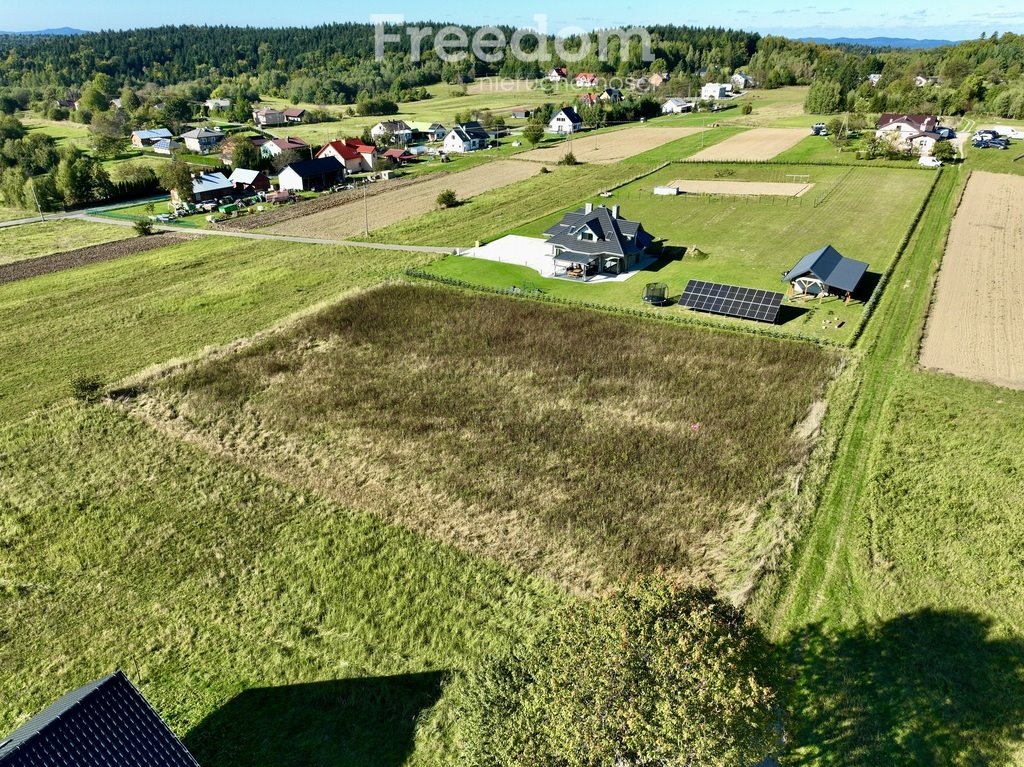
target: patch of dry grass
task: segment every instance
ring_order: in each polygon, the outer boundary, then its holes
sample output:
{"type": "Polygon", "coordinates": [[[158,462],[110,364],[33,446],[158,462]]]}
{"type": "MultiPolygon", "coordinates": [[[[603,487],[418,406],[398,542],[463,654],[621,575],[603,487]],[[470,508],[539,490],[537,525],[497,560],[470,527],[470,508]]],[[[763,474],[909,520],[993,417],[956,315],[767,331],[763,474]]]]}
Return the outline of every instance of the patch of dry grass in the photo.
{"type": "Polygon", "coordinates": [[[581,589],[597,588],[622,575],[662,567],[692,577],[703,577],[720,557],[715,545],[782,483],[784,473],[798,462],[808,444],[794,433],[827,382],[833,357],[816,347],[657,324],[515,300],[483,297],[440,288],[394,284],[363,293],[296,325],[293,329],[217,359],[191,364],[177,374],[151,385],[133,407],[152,422],[275,476],[525,570],[548,574],[581,589]]]}

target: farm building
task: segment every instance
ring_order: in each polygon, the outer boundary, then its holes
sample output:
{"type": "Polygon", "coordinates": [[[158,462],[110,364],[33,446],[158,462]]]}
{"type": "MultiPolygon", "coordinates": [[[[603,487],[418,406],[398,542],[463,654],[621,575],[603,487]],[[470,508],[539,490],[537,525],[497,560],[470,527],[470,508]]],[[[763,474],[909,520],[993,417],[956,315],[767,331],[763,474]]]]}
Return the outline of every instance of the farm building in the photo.
{"type": "Polygon", "coordinates": [[[149,147],[164,139],[171,139],[172,135],[171,131],[165,128],[156,128],[154,129],[132,131],[131,142],[133,147],[140,148],[149,147]]]}
{"type": "Polygon", "coordinates": [[[417,159],[415,155],[404,149],[394,148],[389,148],[382,153],[382,158],[386,160],[394,166],[400,166],[417,159]]]}
{"type": "Polygon", "coordinates": [[[783,275],[783,281],[789,282],[795,295],[803,295],[816,296],[830,293],[849,296],[855,292],[868,268],[869,264],[842,256],[833,246],[829,245],[805,256],[790,270],[783,275]]]}
{"type": "Polygon", "coordinates": [[[296,124],[304,122],[306,110],[296,107],[291,107],[282,111],[286,122],[296,124]]]}
{"type": "Polygon", "coordinates": [[[656,89],[660,87],[664,84],[669,81],[670,77],[668,73],[665,72],[661,73],[656,73],[652,74],[647,78],[647,82],[650,88],[656,89]]]}
{"type": "Polygon", "coordinates": [[[602,91],[598,97],[600,101],[611,103],[617,103],[623,101],[623,93],[617,88],[607,88],[602,91]]]}
{"type": "Polygon", "coordinates": [[[555,133],[563,134],[575,132],[581,130],[583,124],[582,119],[576,111],[571,107],[564,107],[552,117],[549,123],[549,130],[555,133]]]}
{"type": "Polygon", "coordinates": [[[564,215],[561,221],[545,232],[553,261],[555,275],[586,279],[599,274],[623,274],[638,266],[653,240],[639,222],[629,221],[620,216],[619,205],[608,208],[587,203],[583,208],[564,215]]]}
{"type": "Polygon", "coordinates": [[[553,67],[546,75],[546,79],[550,82],[564,82],[567,78],[567,71],[565,67],[553,67]]]}
{"type": "Polygon", "coordinates": [[[684,99],[676,97],[668,98],[662,105],[661,110],[662,114],[676,114],[690,112],[693,110],[693,103],[684,99]]]}
{"type": "Polygon", "coordinates": [[[328,143],[315,155],[316,159],[332,157],[343,163],[347,173],[353,173],[370,172],[374,170],[377,159],[377,151],[375,146],[365,144],[359,139],[347,138],[342,141],[336,139],[328,143]]]}
{"type": "Polygon", "coordinates": [[[439,141],[443,140],[448,130],[441,124],[436,122],[432,123],[420,122],[409,122],[407,123],[412,131],[413,136],[411,140],[439,141]]]}
{"type": "Polygon", "coordinates": [[[159,140],[152,145],[153,152],[156,154],[166,155],[170,155],[175,151],[182,149],[182,144],[173,140],[173,139],[168,138],[159,140]]]}
{"type": "Polygon", "coordinates": [[[344,179],[345,173],[345,165],[334,157],[325,157],[289,164],[279,175],[279,185],[281,190],[304,191],[318,191],[331,187],[344,179]]]}
{"type": "Polygon", "coordinates": [[[528,107],[519,106],[521,107],[513,107],[510,111],[510,117],[514,119],[529,119],[532,113],[532,109],[528,107]]]}
{"type": "MultiPolygon", "coordinates": [[[[215,200],[233,191],[233,185],[223,173],[218,172],[195,173],[192,182],[192,201],[197,203],[215,200]]],[[[177,190],[171,190],[171,198],[176,202],[180,201],[177,190]]]]}
{"type": "Polygon", "coordinates": [[[252,111],[252,117],[256,126],[261,127],[270,127],[282,125],[286,123],[285,115],[282,111],[272,108],[267,107],[252,111]]]}
{"type": "Polygon", "coordinates": [[[310,148],[306,142],[298,138],[287,136],[284,138],[276,138],[263,142],[260,147],[261,155],[265,158],[275,157],[287,151],[295,150],[304,153],[308,152],[310,148]]]}
{"type": "Polygon", "coordinates": [[[232,184],[235,190],[243,192],[264,191],[270,189],[270,181],[266,174],[261,171],[248,169],[236,168],[232,172],[228,179],[232,184]]]}
{"type": "Polygon", "coordinates": [[[145,765],[149,767],[198,767],[198,763],[137,688],[119,671],[67,693],[0,741],[0,765],[15,767],[42,765],[49,767],[92,767],[102,765],[145,765]]]}
{"type": "Polygon", "coordinates": [[[231,100],[226,98],[211,98],[204,101],[204,106],[211,111],[223,111],[229,109],[231,105],[231,100]]]}
{"type": "Polygon", "coordinates": [[[180,137],[189,151],[199,154],[208,154],[215,150],[218,145],[225,139],[225,134],[217,128],[210,129],[204,128],[197,128],[184,133],[180,137]]]}
{"type": "Polygon", "coordinates": [[[402,120],[394,120],[390,121],[383,121],[378,123],[372,127],[370,132],[372,137],[375,141],[381,141],[390,136],[390,141],[404,144],[410,142],[413,137],[413,132],[409,125],[402,120]]]}

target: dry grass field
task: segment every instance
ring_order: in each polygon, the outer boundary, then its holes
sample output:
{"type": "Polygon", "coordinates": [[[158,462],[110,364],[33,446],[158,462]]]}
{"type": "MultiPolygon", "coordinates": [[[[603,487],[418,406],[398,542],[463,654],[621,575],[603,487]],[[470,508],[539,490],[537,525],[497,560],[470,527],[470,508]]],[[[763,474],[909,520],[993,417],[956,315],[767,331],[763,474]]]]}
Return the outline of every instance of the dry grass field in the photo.
{"type": "Polygon", "coordinates": [[[602,164],[611,164],[634,156],[671,142],[701,132],[699,127],[653,127],[637,126],[620,130],[569,139],[557,145],[535,149],[516,155],[516,159],[550,164],[557,163],[570,149],[579,162],[602,164]]]}
{"type": "Polygon", "coordinates": [[[815,186],[811,183],[763,182],[704,180],[688,180],[682,179],[673,181],[668,185],[690,194],[702,194],[768,196],[800,197],[815,186]]]}
{"type": "Polygon", "coordinates": [[[783,476],[797,465],[809,445],[797,431],[829,378],[833,356],[818,347],[665,325],[434,287],[394,284],[362,293],[274,337],[203,362],[186,365],[178,374],[145,386],[132,410],[160,428],[271,476],[527,572],[548,575],[579,589],[599,588],[629,573],[663,567],[682,576],[741,581],[757,556],[745,550],[762,503],[788,485],[783,476]]]}
{"type": "Polygon", "coordinates": [[[756,128],[735,136],[705,149],[688,158],[693,161],[758,161],[769,160],[784,151],[793,147],[808,135],[808,131],[797,128],[756,128]]]}
{"type": "Polygon", "coordinates": [[[436,210],[438,193],[446,189],[453,189],[462,200],[524,180],[540,172],[540,165],[501,160],[492,162],[461,172],[443,175],[370,197],[365,201],[357,200],[267,228],[270,233],[304,236],[312,235],[328,238],[344,238],[363,234],[367,220],[371,230],[391,225],[436,210]]]}
{"type": "Polygon", "coordinates": [[[1024,177],[974,171],[969,181],[951,229],[922,348],[920,362],[922,366],[1005,387],[1024,389],[1024,346],[1021,342],[1021,322],[1024,317],[1024,200],[1024,177]]]}

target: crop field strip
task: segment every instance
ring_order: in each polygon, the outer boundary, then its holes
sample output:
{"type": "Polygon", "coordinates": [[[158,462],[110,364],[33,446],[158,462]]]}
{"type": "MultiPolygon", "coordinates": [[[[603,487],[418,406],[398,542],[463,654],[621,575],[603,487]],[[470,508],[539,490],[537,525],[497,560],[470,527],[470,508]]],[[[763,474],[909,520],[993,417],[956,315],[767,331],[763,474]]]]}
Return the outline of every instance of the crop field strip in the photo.
{"type": "Polygon", "coordinates": [[[197,364],[151,386],[131,408],[149,421],[260,471],[529,572],[545,573],[579,590],[601,587],[623,574],[663,566],[691,578],[706,573],[721,578],[721,541],[730,538],[737,517],[747,518],[807,448],[793,433],[828,379],[834,358],[824,350],[799,344],[704,332],[437,288],[395,285],[363,293],[243,352],[197,364]],[[621,339],[617,355],[607,355],[607,338],[621,339]],[[743,371],[760,370],[757,386],[743,371]]]}
{"type": "Polygon", "coordinates": [[[713,146],[704,149],[689,158],[693,161],[753,161],[770,160],[799,143],[806,137],[806,131],[793,128],[754,128],[713,146]]]}
{"type": "Polygon", "coordinates": [[[555,146],[534,149],[515,155],[516,160],[555,164],[570,151],[579,162],[602,164],[609,164],[632,157],[676,140],[699,133],[701,129],[694,127],[650,127],[638,126],[592,135],[585,134],[566,139],[555,146]]]}
{"type": "Polygon", "coordinates": [[[1013,176],[973,171],[952,228],[921,353],[922,366],[972,379],[1018,389],[1024,388],[1024,347],[1020,327],[1024,309],[1024,265],[1020,254],[1024,251],[1024,178],[1013,176]]]}

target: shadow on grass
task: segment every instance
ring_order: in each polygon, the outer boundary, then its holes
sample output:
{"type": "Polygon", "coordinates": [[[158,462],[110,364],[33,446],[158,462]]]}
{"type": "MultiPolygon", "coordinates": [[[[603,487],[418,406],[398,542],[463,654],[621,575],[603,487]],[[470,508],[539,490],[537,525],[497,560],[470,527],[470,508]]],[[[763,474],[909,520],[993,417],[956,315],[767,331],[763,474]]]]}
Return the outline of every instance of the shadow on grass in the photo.
{"type": "Polygon", "coordinates": [[[925,611],[892,620],[879,626],[826,634],[814,625],[792,639],[788,648],[800,670],[795,691],[793,733],[800,756],[789,763],[830,767],[841,765],[998,765],[1010,763],[1012,742],[1024,736],[1024,641],[999,636],[988,619],[968,613],[925,611]]]}
{"type": "Polygon", "coordinates": [[[417,716],[439,700],[445,675],[439,671],[397,676],[336,680],[277,687],[249,689],[239,694],[200,723],[185,739],[185,744],[203,767],[226,767],[230,765],[246,765],[360,767],[373,764],[377,767],[400,767],[412,753],[417,716]]]}
{"type": "Polygon", "coordinates": [[[863,276],[852,297],[854,300],[865,303],[869,301],[879,284],[882,277],[882,273],[868,271],[863,276]]]}

